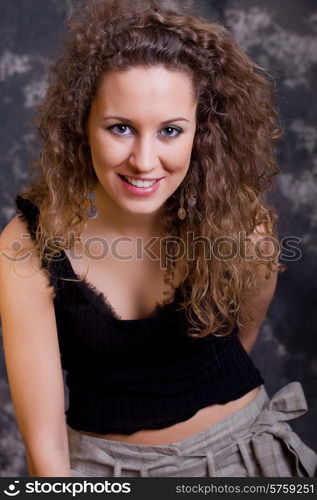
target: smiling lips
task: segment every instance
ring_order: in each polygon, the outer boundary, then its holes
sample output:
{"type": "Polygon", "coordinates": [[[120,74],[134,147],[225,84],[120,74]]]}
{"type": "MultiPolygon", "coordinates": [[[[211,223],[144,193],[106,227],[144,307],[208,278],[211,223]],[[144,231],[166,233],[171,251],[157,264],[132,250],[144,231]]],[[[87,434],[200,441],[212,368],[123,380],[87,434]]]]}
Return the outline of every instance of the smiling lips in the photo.
{"type": "Polygon", "coordinates": [[[129,175],[123,174],[118,174],[122,177],[124,177],[129,180],[133,180],[148,181],[156,181],[162,178],[145,178],[138,176],[129,175]]]}
{"type": "Polygon", "coordinates": [[[134,178],[129,176],[125,176],[121,174],[119,174],[121,181],[125,188],[134,194],[140,196],[148,196],[156,192],[159,187],[162,178],[158,179],[142,179],[144,180],[134,178]]]}
{"type": "Polygon", "coordinates": [[[148,187],[157,182],[157,179],[136,179],[131,177],[125,176],[123,177],[131,184],[138,187],[148,187]]]}

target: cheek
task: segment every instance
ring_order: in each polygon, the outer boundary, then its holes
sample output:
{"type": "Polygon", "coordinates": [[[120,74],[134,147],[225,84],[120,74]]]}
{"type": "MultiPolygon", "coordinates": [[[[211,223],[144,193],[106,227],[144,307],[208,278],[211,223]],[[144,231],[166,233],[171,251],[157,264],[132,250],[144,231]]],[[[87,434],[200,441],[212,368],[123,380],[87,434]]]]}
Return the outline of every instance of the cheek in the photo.
{"type": "Polygon", "coordinates": [[[96,139],[91,145],[91,151],[93,163],[96,168],[110,168],[114,167],[124,161],[127,153],[126,148],[123,144],[119,144],[115,142],[104,139],[96,139]]]}
{"type": "Polygon", "coordinates": [[[173,164],[174,168],[174,170],[182,174],[189,168],[192,148],[185,145],[186,146],[180,148],[176,151],[174,151],[172,156],[171,156],[169,161],[173,164]]]}

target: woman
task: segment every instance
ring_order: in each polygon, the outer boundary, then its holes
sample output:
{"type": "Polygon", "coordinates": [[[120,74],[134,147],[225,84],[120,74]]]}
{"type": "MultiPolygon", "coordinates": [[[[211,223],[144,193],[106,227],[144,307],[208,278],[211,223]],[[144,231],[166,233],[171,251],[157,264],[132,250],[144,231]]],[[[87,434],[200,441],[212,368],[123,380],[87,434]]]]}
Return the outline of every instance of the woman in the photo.
{"type": "Polygon", "coordinates": [[[18,213],[1,234],[1,310],[8,377],[21,435],[24,441],[30,476],[313,476],[317,462],[316,454],[302,442],[285,421],[308,410],[300,384],[294,381],[269,399],[261,375],[248,356],[273,295],[279,268],[275,213],[265,206],[264,194],[278,170],[271,150],[280,133],[270,85],[261,68],[249,59],[222,26],[162,6],[153,1],[94,0],[84,3],[71,17],[64,52],[52,68],[47,94],[39,110],[38,129],[44,142],[38,176],[26,191],[16,198],[18,213]],[[62,368],[66,369],[69,400],[65,424],[62,368]]]}

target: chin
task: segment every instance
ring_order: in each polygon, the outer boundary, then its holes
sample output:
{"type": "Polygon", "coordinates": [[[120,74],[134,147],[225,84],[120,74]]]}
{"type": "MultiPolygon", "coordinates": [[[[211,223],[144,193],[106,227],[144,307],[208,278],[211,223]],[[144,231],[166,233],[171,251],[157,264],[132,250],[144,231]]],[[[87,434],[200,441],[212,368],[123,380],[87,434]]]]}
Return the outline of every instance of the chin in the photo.
{"type": "Polygon", "coordinates": [[[159,208],[155,208],[157,209],[148,210],[144,210],[136,209],[135,210],[131,209],[126,209],[124,210],[132,215],[136,215],[143,216],[154,214],[158,212],[159,208]]]}
{"type": "Polygon", "coordinates": [[[142,216],[143,215],[147,215],[154,214],[160,210],[161,206],[162,205],[158,206],[149,206],[141,208],[139,207],[141,206],[136,207],[128,206],[121,207],[123,208],[125,212],[129,213],[132,215],[138,215],[142,216]]]}

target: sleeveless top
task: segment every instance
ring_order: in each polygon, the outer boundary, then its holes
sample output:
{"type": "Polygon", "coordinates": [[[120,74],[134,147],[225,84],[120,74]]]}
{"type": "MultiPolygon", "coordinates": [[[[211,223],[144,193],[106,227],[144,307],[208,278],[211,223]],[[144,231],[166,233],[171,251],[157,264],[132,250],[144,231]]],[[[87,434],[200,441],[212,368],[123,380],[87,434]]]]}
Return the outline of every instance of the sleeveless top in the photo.
{"type": "MultiPolygon", "coordinates": [[[[42,265],[48,269],[51,284],[55,291],[54,303],[62,368],[66,371],[66,384],[69,390],[69,405],[66,411],[66,422],[72,429],[105,434],[110,433],[130,434],[142,429],[160,429],[189,419],[201,408],[214,404],[223,404],[240,397],[265,382],[240,342],[237,325],[228,337],[209,336],[202,339],[195,339],[187,335],[189,325],[184,309],[177,307],[182,296],[181,289],[177,288],[173,302],[159,306],[145,319],[124,320],[117,316],[105,297],[85,280],[73,281],[78,279],[65,252],[61,252],[59,258],[42,265]]],[[[27,225],[30,236],[34,238],[38,220],[38,208],[19,194],[16,199],[16,205],[19,216],[27,225]]]]}

